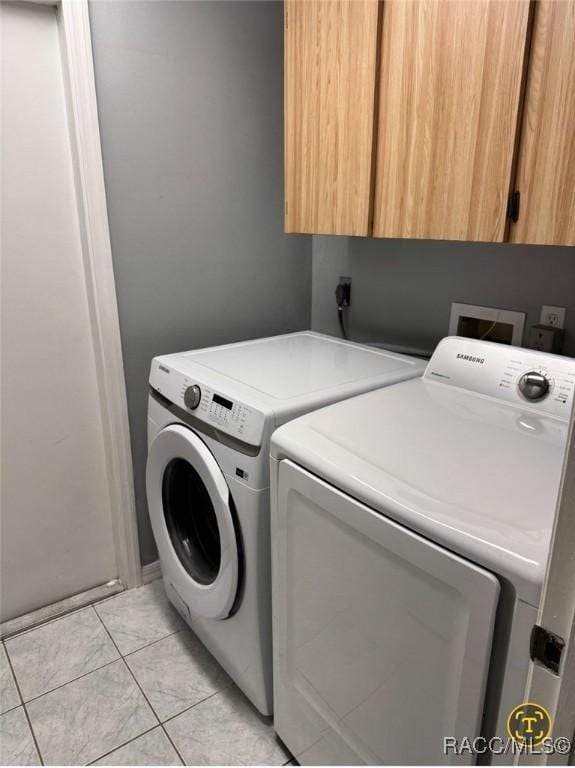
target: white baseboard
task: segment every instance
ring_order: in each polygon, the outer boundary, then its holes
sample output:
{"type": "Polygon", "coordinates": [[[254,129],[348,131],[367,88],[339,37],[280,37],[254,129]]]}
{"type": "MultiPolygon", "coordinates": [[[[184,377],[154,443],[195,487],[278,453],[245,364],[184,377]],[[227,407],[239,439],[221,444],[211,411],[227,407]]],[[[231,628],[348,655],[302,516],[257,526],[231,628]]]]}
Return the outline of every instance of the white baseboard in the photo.
{"type": "Polygon", "coordinates": [[[123,591],[124,587],[119,580],[114,580],[39,609],[7,621],[0,624],[0,638],[4,639],[60,617],[123,591]]]}
{"type": "MultiPolygon", "coordinates": [[[[0,639],[4,639],[65,615],[74,611],[123,591],[124,587],[118,579],[106,584],[91,589],[50,605],[0,624],[0,639]]],[[[158,560],[142,567],[142,583],[147,584],[161,577],[160,561],[158,560]]]]}
{"type": "Polygon", "coordinates": [[[160,562],[161,561],[157,560],[153,562],[143,566],[142,569],[142,583],[145,584],[149,583],[154,580],[161,577],[161,571],[160,562]]]}

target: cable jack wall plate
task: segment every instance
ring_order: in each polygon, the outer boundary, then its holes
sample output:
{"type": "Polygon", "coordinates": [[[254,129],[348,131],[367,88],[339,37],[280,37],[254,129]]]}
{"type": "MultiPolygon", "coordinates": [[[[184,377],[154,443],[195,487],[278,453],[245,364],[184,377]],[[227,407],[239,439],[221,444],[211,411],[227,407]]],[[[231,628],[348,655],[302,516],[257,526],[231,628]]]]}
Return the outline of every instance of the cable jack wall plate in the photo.
{"type": "Polygon", "coordinates": [[[451,306],[451,311],[449,327],[449,334],[454,335],[491,341],[518,346],[522,346],[525,321],[525,313],[511,310],[473,305],[455,302],[451,306]]]}

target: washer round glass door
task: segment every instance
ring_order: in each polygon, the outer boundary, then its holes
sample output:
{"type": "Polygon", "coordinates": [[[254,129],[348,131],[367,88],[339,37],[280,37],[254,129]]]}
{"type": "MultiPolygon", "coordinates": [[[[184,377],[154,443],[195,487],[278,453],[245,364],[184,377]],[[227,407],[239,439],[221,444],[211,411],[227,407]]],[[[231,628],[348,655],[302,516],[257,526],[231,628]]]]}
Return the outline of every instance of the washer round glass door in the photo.
{"type": "Polygon", "coordinates": [[[239,555],[229,490],[223,474],[213,455],[200,438],[190,429],[181,425],[170,425],[159,432],[149,448],[146,479],[148,503],[152,525],[162,564],[180,586],[184,585],[186,601],[191,611],[208,618],[224,618],[229,615],[237,595],[239,575],[239,555]]]}

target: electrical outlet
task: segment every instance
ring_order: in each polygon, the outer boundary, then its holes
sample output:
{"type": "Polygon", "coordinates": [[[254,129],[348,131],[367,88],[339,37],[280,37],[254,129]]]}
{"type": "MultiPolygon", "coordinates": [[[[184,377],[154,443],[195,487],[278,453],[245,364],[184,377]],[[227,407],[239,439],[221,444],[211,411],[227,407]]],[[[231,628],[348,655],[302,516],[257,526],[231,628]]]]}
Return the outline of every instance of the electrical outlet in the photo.
{"type": "Polygon", "coordinates": [[[558,328],[564,328],[566,309],[567,308],[547,305],[543,305],[541,308],[540,321],[541,324],[558,328]]]}

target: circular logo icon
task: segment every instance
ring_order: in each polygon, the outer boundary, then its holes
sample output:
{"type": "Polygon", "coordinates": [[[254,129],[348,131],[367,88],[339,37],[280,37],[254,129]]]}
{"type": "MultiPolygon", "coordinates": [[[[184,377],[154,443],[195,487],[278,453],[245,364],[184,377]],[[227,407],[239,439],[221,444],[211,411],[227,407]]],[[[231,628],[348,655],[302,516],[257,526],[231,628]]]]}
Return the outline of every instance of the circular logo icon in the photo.
{"type": "Polygon", "coordinates": [[[525,702],[515,707],[510,713],[507,720],[507,728],[509,736],[522,746],[535,747],[539,745],[544,739],[550,735],[552,724],[551,718],[547,710],[542,706],[533,702],[525,702]]]}

